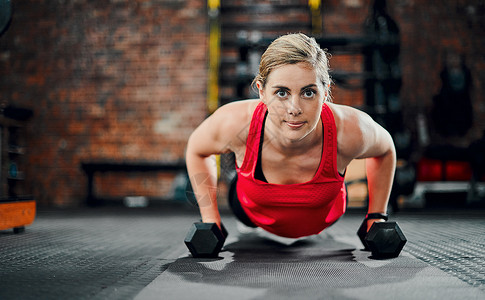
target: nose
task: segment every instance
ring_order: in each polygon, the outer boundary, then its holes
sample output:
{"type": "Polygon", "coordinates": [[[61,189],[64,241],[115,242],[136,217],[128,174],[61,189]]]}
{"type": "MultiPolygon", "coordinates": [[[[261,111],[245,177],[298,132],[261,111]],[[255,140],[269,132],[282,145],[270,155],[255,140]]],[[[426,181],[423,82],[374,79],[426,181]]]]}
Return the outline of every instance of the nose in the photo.
{"type": "Polygon", "coordinates": [[[301,107],[299,101],[300,100],[299,97],[294,96],[288,101],[287,108],[287,113],[290,115],[297,116],[301,114],[302,112],[301,107]]]}

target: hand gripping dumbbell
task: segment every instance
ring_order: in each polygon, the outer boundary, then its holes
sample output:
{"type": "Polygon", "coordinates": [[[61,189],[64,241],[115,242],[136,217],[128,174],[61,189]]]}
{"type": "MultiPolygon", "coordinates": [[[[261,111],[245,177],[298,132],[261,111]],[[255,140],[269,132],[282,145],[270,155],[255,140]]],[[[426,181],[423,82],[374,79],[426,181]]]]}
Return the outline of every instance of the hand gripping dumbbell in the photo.
{"type": "Polygon", "coordinates": [[[407,240],[402,231],[396,222],[387,222],[388,218],[388,215],[377,213],[372,213],[367,215],[357,233],[366,251],[371,251],[374,258],[392,258],[398,256],[403,248],[407,240]],[[367,219],[384,219],[386,222],[374,222],[369,231],[367,231],[367,219]]]}
{"type": "Polygon", "coordinates": [[[221,222],[221,228],[220,230],[216,223],[211,223],[195,222],[191,227],[185,238],[185,243],[194,258],[205,257],[217,257],[228,235],[229,234],[221,222]]]}

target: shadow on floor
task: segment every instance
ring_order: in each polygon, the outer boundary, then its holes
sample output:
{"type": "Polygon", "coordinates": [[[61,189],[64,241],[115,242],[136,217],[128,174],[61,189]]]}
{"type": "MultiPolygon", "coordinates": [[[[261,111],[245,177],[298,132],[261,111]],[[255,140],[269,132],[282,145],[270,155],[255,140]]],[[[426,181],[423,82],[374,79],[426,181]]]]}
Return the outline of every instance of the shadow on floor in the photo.
{"type": "Polygon", "coordinates": [[[427,265],[412,258],[403,256],[383,262],[368,260],[368,253],[355,248],[355,246],[337,241],[328,235],[320,234],[288,245],[254,235],[241,235],[237,241],[227,244],[219,258],[211,259],[195,259],[189,256],[180,258],[170,265],[167,271],[172,274],[181,277],[183,281],[207,285],[216,285],[221,288],[241,287],[255,289],[264,289],[267,296],[276,297],[293,297],[301,299],[312,299],[316,292],[319,298],[327,296],[345,298],[340,294],[341,289],[360,287],[378,284],[386,284],[406,281],[413,277],[427,265]]]}

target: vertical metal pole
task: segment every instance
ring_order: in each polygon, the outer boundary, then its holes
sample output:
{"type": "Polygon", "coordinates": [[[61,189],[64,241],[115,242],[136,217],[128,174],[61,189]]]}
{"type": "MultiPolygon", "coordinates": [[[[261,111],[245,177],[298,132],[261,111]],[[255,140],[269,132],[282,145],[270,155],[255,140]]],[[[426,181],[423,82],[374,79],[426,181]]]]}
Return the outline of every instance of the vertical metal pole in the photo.
{"type": "MultiPolygon", "coordinates": [[[[219,107],[219,76],[220,58],[221,36],[221,32],[219,19],[220,7],[220,0],[208,0],[209,32],[209,43],[208,56],[209,60],[208,67],[207,102],[208,113],[211,114],[219,107]]],[[[218,179],[221,173],[221,166],[220,155],[216,155],[216,159],[218,179]]]]}
{"type": "Polygon", "coordinates": [[[218,83],[219,77],[220,51],[221,37],[219,20],[220,4],[220,0],[208,0],[209,28],[209,42],[208,57],[209,59],[208,70],[207,101],[207,106],[209,114],[211,114],[218,108],[219,102],[219,88],[218,83]]]}
{"type": "Polygon", "coordinates": [[[320,35],[322,32],[322,26],[321,5],[321,0],[308,0],[308,4],[310,8],[311,12],[312,20],[312,35],[320,35]]]}

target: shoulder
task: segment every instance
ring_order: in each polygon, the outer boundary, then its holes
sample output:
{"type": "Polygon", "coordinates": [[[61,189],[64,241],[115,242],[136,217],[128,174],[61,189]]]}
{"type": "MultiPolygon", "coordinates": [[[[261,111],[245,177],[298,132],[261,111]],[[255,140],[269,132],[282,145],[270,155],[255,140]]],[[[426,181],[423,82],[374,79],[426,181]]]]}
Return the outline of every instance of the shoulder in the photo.
{"type": "Polygon", "coordinates": [[[216,126],[223,125],[227,129],[238,129],[249,124],[252,118],[253,113],[260,102],[260,100],[243,100],[239,101],[231,102],[222,106],[215,111],[209,118],[216,126]]]}
{"type": "Polygon", "coordinates": [[[237,147],[245,146],[246,139],[249,132],[250,123],[254,112],[260,101],[258,98],[253,100],[244,100],[232,102],[224,105],[219,108],[209,117],[204,121],[206,129],[214,134],[214,139],[221,143],[224,143],[227,147],[226,151],[234,151],[236,146],[237,147]]]}
{"type": "Polygon", "coordinates": [[[365,154],[369,145],[374,143],[380,126],[366,113],[358,109],[348,106],[331,103],[327,103],[333,113],[337,129],[337,146],[339,154],[350,159],[358,158],[365,154]]]}
{"type": "Polygon", "coordinates": [[[341,128],[344,125],[348,127],[353,125],[358,126],[364,123],[373,122],[372,118],[366,113],[356,108],[350,106],[337,104],[333,103],[326,103],[331,110],[334,116],[337,127],[339,124],[341,128]]]}
{"type": "Polygon", "coordinates": [[[227,117],[243,119],[251,118],[254,111],[258,105],[261,101],[258,99],[252,99],[248,100],[243,100],[231,102],[220,107],[215,111],[213,115],[219,117],[227,117]]]}

